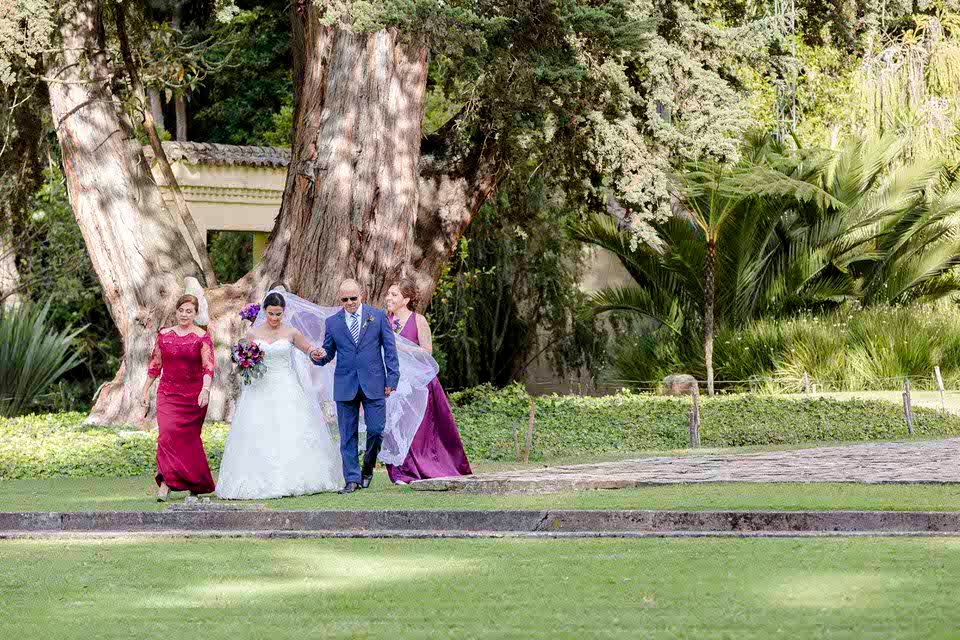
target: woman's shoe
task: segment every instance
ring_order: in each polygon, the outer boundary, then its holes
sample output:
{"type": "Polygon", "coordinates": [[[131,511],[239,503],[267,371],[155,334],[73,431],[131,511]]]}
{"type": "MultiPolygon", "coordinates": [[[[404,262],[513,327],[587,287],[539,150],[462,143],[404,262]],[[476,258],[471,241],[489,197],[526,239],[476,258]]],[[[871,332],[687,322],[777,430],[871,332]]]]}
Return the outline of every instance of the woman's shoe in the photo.
{"type": "Polygon", "coordinates": [[[158,489],[157,496],[157,502],[165,502],[169,499],[170,489],[165,483],[161,483],[158,489]]]}

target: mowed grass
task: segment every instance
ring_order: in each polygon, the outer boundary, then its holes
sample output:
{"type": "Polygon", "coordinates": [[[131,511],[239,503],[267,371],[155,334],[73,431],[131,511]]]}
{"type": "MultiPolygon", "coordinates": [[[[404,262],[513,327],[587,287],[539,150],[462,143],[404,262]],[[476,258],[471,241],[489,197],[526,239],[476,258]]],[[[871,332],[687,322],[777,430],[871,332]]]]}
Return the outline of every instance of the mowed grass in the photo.
{"type": "MultiPolygon", "coordinates": [[[[346,496],[329,493],[275,500],[256,501],[270,509],[656,509],[679,510],[888,510],[925,511],[960,510],[960,485],[866,485],[835,483],[789,483],[763,484],[749,483],[691,484],[612,490],[565,492],[553,494],[488,496],[445,492],[425,492],[388,484],[385,474],[379,473],[370,489],[346,496]]],[[[82,478],[0,481],[0,511],[91,511],[102,510],[149,511],[165,509],[167,505],[154,501],[155,487],[152,477],[128,478],[82,478]]],[[[171,503],[183,500],[185,494],[174,494],[171,503]]]]}
{"type": "Polygon", "coordinates": [[[0,637],[26,640],[202,638],[206,640],[353,638],[402,640],[432,638],[482,639],[633,638],[657,639],[878,638],[957,638],[960,616],[955,597],[960,589],[960,539],[849,538],[839,539],[456,540],[165,540],[7,541],[0,544],[0,637]]]}
{"type": "MultiPolygon", "coordinates": [[[[911,402],[914,407],[924,407],[938,410],[944,407],[949,413],[960,414],[960,391],[945,391],[942,405],[940,394],[936,391],[922,391],[912,390],[911,395],[911,402]]],[[[877,400],[894,404],[902,407],[903,400],[901,390],[893,391],[862,391],[818,393],[814,395],[841,401],[856,399],[863,400],[877,400]]]]}

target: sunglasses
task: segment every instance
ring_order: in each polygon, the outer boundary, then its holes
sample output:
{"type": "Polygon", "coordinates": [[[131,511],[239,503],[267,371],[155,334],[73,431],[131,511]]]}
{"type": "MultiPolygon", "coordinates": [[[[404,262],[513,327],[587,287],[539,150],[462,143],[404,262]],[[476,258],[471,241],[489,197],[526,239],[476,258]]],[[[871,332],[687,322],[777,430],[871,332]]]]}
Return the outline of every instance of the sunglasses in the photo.
{"type": "Polygon", "coordinates": [[[343,303],[356,301],[358,300],[358,296],[353,296],[351,297],[341,297],[341,302],[343,303]]]}

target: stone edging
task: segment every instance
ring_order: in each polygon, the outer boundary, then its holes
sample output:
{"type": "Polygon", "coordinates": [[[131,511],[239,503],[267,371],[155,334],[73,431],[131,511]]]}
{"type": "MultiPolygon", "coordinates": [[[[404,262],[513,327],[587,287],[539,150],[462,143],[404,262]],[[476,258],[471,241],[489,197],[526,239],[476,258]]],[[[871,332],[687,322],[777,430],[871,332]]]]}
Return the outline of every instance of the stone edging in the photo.
{"type": "Polygon", "coordinates": [[[960,534],[960,512],[830,511],[683,511],[549,510],[430,511],[420,510],[347,511],[207,511],[198,509],[155,512],[0,512],[0,537],[15,537],[22,534],[144,533],[213,534],[228,536],[232,534],[281,536],[287,534],[327,536],[448,537],[516,535],[607,535],[630,536],[653,535],[847,534],[856,533],[889,534],[960,534]]]}

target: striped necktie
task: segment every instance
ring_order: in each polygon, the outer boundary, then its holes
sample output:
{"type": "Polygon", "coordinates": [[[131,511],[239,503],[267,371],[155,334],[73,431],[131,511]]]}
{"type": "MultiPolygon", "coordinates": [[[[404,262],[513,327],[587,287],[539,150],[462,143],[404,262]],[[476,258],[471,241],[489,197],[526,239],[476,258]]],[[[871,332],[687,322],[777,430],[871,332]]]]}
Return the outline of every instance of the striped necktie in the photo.
{"type": "Polygon", "coordinates": [[[359,343],[360,333],[360,326],[359,319],[357,314],[351,314],[351,326],[350,330],[355,343],[359,343]]]}

